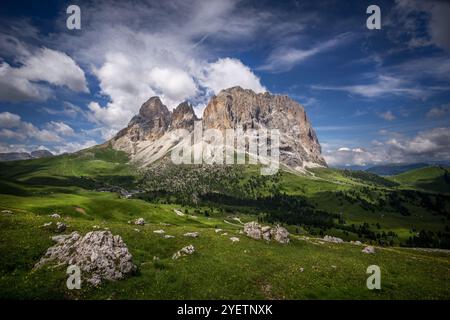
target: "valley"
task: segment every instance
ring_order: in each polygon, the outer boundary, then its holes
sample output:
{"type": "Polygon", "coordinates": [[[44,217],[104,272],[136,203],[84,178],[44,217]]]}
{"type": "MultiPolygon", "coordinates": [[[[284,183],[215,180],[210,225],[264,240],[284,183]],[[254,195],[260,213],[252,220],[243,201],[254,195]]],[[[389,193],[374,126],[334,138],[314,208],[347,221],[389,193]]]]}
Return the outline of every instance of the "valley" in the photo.
{"type": "MultiPolygon", "coordinates": [[[[49,158],[1,163],[0,208],[14,213],[0,213],[0,256],[0,294],[1,298],[60,299],[338,299],[448,299],[450,293],[448,288],[450,261],[449,252],[445,250],[408,248],[404,246],[444,247],[448,230],[449,195],[448,186],[439,193],[425,188],[413,189],[411,179],[403,186],[399,177],[384,178],[371,174],[331,169],[313,169],[307,175],[281,171],[276,176],[260,177],[258,167],[248,166],[226,170],[202,168],[185,170],[155,163],[155,171],[142,171],[130,165],[127,154],[102,145],[72,154],[49,158]],[[76,231],[82,234],[94,230],[107,230],[122,237],[133,257],[137,272],[119,281],[107,281],[96,287],[84,283],[81,290],[67,290],[65,267],[51,267],[34,270],[33,266],[52,244],[51,238],[56,231],[42,227],[57,212],[67,227],[66,233],[76,231]],[[239,232],[249,220],[271,225],[281,222],[290,232],[290,243],[286,245],[252,239],[239,232]],[[366,267],[373,264],[379,265],[382,271],[382,289],[371,291],[365,287],[366,267]],[[174,252],[187,245],[195,246],[195,254],[176,260],[171,259],[174,252]],[[115,192],[98,190],[113,187],[141,191],[127,198],[115,192]],[[349,242],[358,241],[375,246],[376,254],[362,254],[364,246],[349,242]],[[341,237],[345,243],[323,242],[324,235],[341,237]],[[418,238],[419,246],[407,241],[423,229],[427,236],[418,238]],[[188,232],[199,232],[199,238],[190,239],[182,235],[188,232]],[[129,222],[142,217],[146,223],[142,227],[129,222]],[[166,238],[153,231],[162,230],[175,238],[166,238]],[[190,187],[194,182],[197,193],[193,199],[190,187]],[[402,214],[397,211],[400,205],[408,210],[402,214]],[[231,241],[230,237],[237,237],[239,241],[231,241]],[[189,177],[186,172],[197,173],[189,177]],[[175,214],[178,209],[183,215],[175,214]]],[[[412,172],[410,176],[423,178],[424,173],[412,172]]],[[[433,174],[428,179],[442,179],[440,175],[433,174]]]]}

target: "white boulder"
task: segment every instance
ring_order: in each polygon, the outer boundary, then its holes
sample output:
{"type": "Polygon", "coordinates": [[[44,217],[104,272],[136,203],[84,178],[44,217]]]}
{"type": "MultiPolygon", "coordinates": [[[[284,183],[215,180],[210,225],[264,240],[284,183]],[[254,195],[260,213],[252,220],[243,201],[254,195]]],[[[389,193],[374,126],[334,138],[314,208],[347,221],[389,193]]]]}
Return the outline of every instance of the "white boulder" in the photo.
{"type": "Polygon", "coordinates": [[[199,237],[199,233],[197,232],[187,232],[189,233],[185,233],[184,236],[186,237],[190,237],[195,238],[199,237]]]}
{"type": "Polygon", "coordinates": [[[67,227],[66,224],[65,224],[61,222],[57,222],[56,224],[56,228],[55,231],[59,233],[62,232],[64,232],[65,231],[67,227]]]}
{"type": "Polygon", "coordinates": [[[340,238],[327,235],[325,235],[323,239],[325,241],[335,243],[342,243],[344,242],[343,239],[340,238]]]}
{"type": "Polygon", "coordinates": [[[184,247],[173,255],[172,258],[173,259],[175,260],[183,256],[185,256],[193,254],[195,251],[195,249],[193,245],[189,245],[185,247],[184,247]]]}
{"type": "Polygon", "coordinates": [[[270,233],[272,238],[273,239],[278,242],[281,243],[285,244],[289,243],[289,233],[286,228],[285,228],[278,225],[271,229],[270,233]]]}
{"type": "Polygon", "coordinates": [[[136,225],[141,225],[141,226],[145,225],[145,220],[143,218],[139,218],[135,220],[134,223],[136,225]]]}
{"type": "Polygon", "coordinates": [[[362,252],[368,254],[374,254],[375,252],[375,248],[372,246],[366,246],[363,250],[362,248],[362,252]]]}
{"type": "Polygon", "coordinates": [[[245,224],[244,227],[244,233],[248,236],[254,239],[263,239],[267,241],[275,240],[275,241],[286,244],[289,243],[289,232],[285,228],[278,225],[274,227],[267,226],[261,227],[257,222],[253,221],[245,224]]]}
{"type": "Polygon", "coordinates": [[[87,275],[86,281],[94,285],[100,284],[103,279],[110,280],[115,280],[122,279],[125,275],[135,271],[136,267],[132,262],[132,256],[129,252],[127,246],[119,235],[114,236],[110,231],[90,231],[83,238],[77,231],[67,235],[60,235],[52,237],[56,244],[48,249],[46,253],[34,267],[39,268],[48,263],[53,262],[58,264],[77,265],[82,271],[82,276],[87,275]]]}

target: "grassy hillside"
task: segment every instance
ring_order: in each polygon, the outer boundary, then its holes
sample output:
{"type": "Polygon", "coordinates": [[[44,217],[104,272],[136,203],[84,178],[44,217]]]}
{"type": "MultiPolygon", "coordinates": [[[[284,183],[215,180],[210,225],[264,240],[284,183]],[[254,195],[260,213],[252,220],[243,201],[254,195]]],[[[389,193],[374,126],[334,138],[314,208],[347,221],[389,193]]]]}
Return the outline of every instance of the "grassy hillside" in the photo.
{"type": "Polygon", "coordinates": [[[107,185],[120,185],[129,186],[133,184],[135,179],[136,170],[128,164],[128,157],[125,153],[117,151],[107,147],[95,147],[81,152],[53,157],[29,160],[5,162],[0,162],[0,175],[2,179],[0,186],[2,192],[8,192],[8,181],[11,181],[25,184],[29,186],[77,186],[91,188],[107,185]]]}
{"type": "Polygon", "coordinates": [[[431,166],[429,165],[431,164],[423,163],[412,163],[410,164],[400,163],[398,164],[392,164],[382,165],[371,167],[367,169],[365,169],[365,171],[377,174],[383,176],[390,176],[399,174],[412,170],[427,167],[431,166]]]}
{"type": "Polygon", "coordinates": [[[58,193],[43,197],[2,196],[2,208],[13,209],[14,215],[0,215],[0,255],[0,298],[36,298],[167,299],[244,299],[248,298],[267,299],[356,299],[448,299],[450,295],[448,286],[450,262],[448,253],[396,248],[378,248],[376,255],[366,255],[361,252],[362,246],[347,244],[328,244],[315,239],[294,235],[289,245],[252,240],[238,233],[239,225],[232,217],[240,217],[244,222],[250,218],[242,214],[223,217],[206,217],[192,214],[192,208],[181,208],[190,216],[180,217],[173,212],[174,205],[153,205],[140,200],[118,198],[115,194],[73,190],[73,195],[58,193]],[[80,291],[65,289],[66,274],[64,268],[46,268],[36,271],[31,269],[52,243],[49,237],[55,234],[41,226],[51,219],[46,215],[56,211],[62,213],[62,220],[69,225],[68,233],[75,230],[84,234],[97,225],[123,237],[138,267],[138,273],[120,281],[103,283],[99,289],[83,285],[80,291]],[[365,286],[366,267],[373,264],[379,265],[383,273],[382,291],[368,291],[365,286]],[[171,259],[172,254],[187,244],[193,244],[197,251],[194,255],[175,261],[171,259]],[[131,225],[126,221],[142,216],[148,223],[142,227],[131,225]],[[162,229],[176,238],[166,240],[152,231],[162,229]],[[200,231],[200,238],[187,240],[182,233],[200,231]],[[237,244],[229,241],[231,236],[238,236],[241,240],[237,244]],[[214,232],[214,228],[222,228],[229,236],[214,232]],[[155,256],[160,259],[156,262],[152,260],[155,256]]]}
{"type": "Polygon", "coordinates": [[[371,174],[328,169],[316,169],[306,176],[281,171],[277,176],[261,177],[257,167],[222,168],[211,170],[207,168],[157,167],[143,175],[127,164],[128,159],[125,154],[104,147],[52,158],[0,163],[0,210],[12,210],[14,214],[0,214],[0,298],[112,298],[223,299],[227,298],[288,299],[332,298],[341,299],[450,299],[449,279],[450,257],[448,251],[422,250],[397,247],[415,236],[415,242],[428,240],[429,232],[433,232],[430,244],[448,227],[449,200],[441,195],[411,189],[416,187],[397,179],[390,180],[371,174]],[[69,225],[67,232],[77,231],[83,234],[99,226],[122,236],[133,256],[138,272],[124,280],[104,283],[100,288],[85,286],[79,291],[68,291],[65,287],[66,276],[64,268],[45,268],[33,272],[33,266],[52,244],[50,237],[55,234],[41,225],[52,220],[48,215],[55,212],[61,213],[62,221],[69,225]],[[243,225],[234,218],[244,222],[258,220],[266,224],[283,223],[291,233],[291,244],[285,245],[253,240],[239,233],[243,225]],[[338,236],[348,240],[358,240],[378,246],[375,255],[361,253],[362,246],[350,244],[330,244],[317,239],[325,234],[338,236]],[[365,287],[366,267],[372,264],[380,265],[382,272],[382,291],[370,291],[365,287]],[[198,250],[191,256],[174,261],[171,254],[191,243],[198,250]],[[122,198],[117,192],[99,192],[115,188],[130,190],[136,188],[144,190],[130,199],[122,198]],[[148,223],[140,228],[127,222],[142,216],[148,223]],[[162,229],[176,238],[166,239],[152,231],[162,229]],[[201,237],[195,239],[185,238],[182,233],[198,231],[201,237]],[[173,212],[175,208],[185,212],[186,216],[180,217],[173,212]],[[241,240],[235,244],[229,241],[233,235],[241,240]],[[216,233],[214,228],[222,228],[224,232],[216,233]],[[424,238],[417,233],[426,229],[424,238]]]}
{"type": "Polygon", "coordinates": [[[442,193],[450,193],[450,173],[449,169],[444,167],[438,166],[431,167],[423,168],[413,170],[391,177],[392,180],[401,184],[409,187],[427,190],[442,193]]]}

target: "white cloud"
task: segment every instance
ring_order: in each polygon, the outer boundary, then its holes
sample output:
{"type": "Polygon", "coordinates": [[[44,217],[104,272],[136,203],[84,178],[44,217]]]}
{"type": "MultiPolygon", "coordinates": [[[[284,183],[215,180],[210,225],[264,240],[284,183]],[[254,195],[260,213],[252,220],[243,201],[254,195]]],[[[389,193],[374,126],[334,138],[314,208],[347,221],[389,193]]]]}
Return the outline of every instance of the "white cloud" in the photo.
{"type": "Polygon", "coordinates": [[[86,130],[77,135],[74,129],[67,124],[61,121],[51,121],[43,124],[41,129],[29,122],[23,121],[19,115],[7,112],[0,112],[0,137],[2,141],[0,141],[0,152],[30,152],[39,149],[46,149],[55,154],[68,153],[74,152],[98,144],[95,139],[86,134],[86,130]]]}
{"type": "MultiPolygon", "coordinates": [[[[446,56],[442,56],[438,57],[423,57],[416,59],[411,59],[397,65],[392,66],[385,69],[388,72],[397,74],[401,74],[405,79],[412,80],[427,78],[444,81],[446,84],[450,78],[450,57],[446,56]]],[[[449,90],[447,84],[447,91],[449,90]]]]}
{"type": "Polygon", "coordinates": [[[20,116],[17,115],[9,112],[1,112],[0,115],[0,127],[5,128],[12,128],[17,127],[21,124],[21,120],[20,116]]]}
{"type": "Polygon", "coordinates": [[[185,98],[189,98],[194,96],[197,92],[197,87],[192,77],[186,72],[180,69],[167,68],[163,68],[155,67],[150,72],[149,77],[150,82],[154,88],[163,93],[168,99],[176,101],[185,98]]]}
{"type": "Polygon", "coordinates": [[[351,37],[351,33],[344,33],[346,34],[341,34],[334,38],[320,43],[313,47],[308,49],[301,49],[289,47],[280,47],[274,50],[269,56],[266,60],[265,64],[257,68],[260,70],[274,72],[280,72],[287,71],[291,69],[296,65],[301,62],[313,56],[323,52],[331,49],[337,46],[349,41],[351,37]]]}
{"type": "Polygon", "coordinates": [[[442,0],[430,0],[426,1],[418,0],[397,0],[393,11],[392,16],[388,16],[387,23],[395,29],[393,34],[398,39],[407,39],[409,47],[413,47],[434,45],[450,51],[450,37],[448,31],[450,28],[450,21],[448,18],[450,15],[450,3],[442,0]]]}
{"type": "Polygon", "coordinates": [[[441,127],[419,132],[414,137],[406,137],[397,133],[390,133],[384,141],[373,140],[370,148],[353,148],[343,147],[333,150],[328,150],[324,152],[324,158],[330,166],[355,165],[365,165],[381,163],[405,163],[429,161],[450,161],[450,127],[441,127]]]}
{"type": "Polygon", "coordinates": [[[434,107],[429,110],[426,115],[427,118],[432,119],[444,119],[450,116],[450,103],[437,107],[434,107]]]}
{"type": "Polygon", "coordinates": [[[105,127],[96,127],[96,128],[84,130],[82,130],[83,134],[84,134],[89,137],[95,137],[95,138],[99,136],[105,141],[111,139],[117,132],[117,130],[105,127]]]}
{"type": "Polygon", "coordinates": [[[346,147],[342,147],[335,151],[329,151],[324,153],[324,157],[326,161],[329,166],[349,166],[353,165],[364,166],[370,163],[374,163],[378,162],[377,155],[365,150],[361,148],[355,148],[351,149],[346,147]]]}
{"type": "Polygon", "coordinates": [[[41,111],[51,115],[58,115],[72,118],[76,118],[77,116],[81,116],[86,118],[87,116],[86,112],[78,106],[66,101],[64,101],[61,107],[53,108],[45,107],[41,108],[41,111]]]}
{"type": "Polygon", "coordinates": [[[69,56],[64,53],[43,47],[36,50],[31,54],[23,56],[19,67],[11,67],[8,63],[0,61],[0,100],[9,101],[38,100],[45,100],[49,98],[51,94],[50,88],[39,82],[44,82],[58,86],[64,86],[76,92],[88,92],[85,76],[83,71],[69,56]]]}
{"type": "Polygon", "coordinates": [[[312,85],[313,89],[323,90],[344,91],[361,96],[371,98],[389,95],[405,95],[420,98],[425,97],[427,93],[421,88],[415,87],[410,87],[408,82],[391,76],[383,75],[378,75],[374,82],[369,84],[365,84],[342,86],[334,86],[312,85]]]}
{"type": "Polygon", "coordinates": [[[420,132],[414,137],[410,139],[407,138],[403,139],[391,139],[387,141],[387,145],[389,145],[393,151],[402,153],[406,156],[419,157],[426,155],[427,158],[436,158],[442,160],[446,160],[450,159],[450,128],[446,127],[439,128],[435,128],[430,130],[420,132]]]}
{"type": "Polygon", "coordinates": [[[273,17],[269,14],[254,12],[251,8],[240,11],[238,1],[193,1],[188,4],[184,1],[170,0],[149,4],[143,2],[138,4],[97,2],[84,11],[85,16],[95,15],[95,19],[87,20],[79,37],[70,37],[64,32],[57,37],[57,44],[64,43],[64,49],[85,65],[91,65],[93,74],[98,78],[101,93],[107,102],[92,100],[88,107],[89,119],[106,129],[118,130],[125,126],[138,111],[141,105],[152,96],[158,95],[168,108],[172,109],[185,100],[190,100],[197,112],[201,109],[209,95],[228,87],[238,85],[261,92],[266,90],[259,79],[243,62],[236,59],[220,58],[219,50],[227,43],[243,41],[252,37],[260,30],[260,22],[273,17]]]}
{"type": "Polygon", "coordinates": [[[46,124],[46,128],[50,131],[53,131],[63,136],[72,136],[76,133],[75,132],[70,126],[63,122],[59,121],[50,121],[50,122],[46,124]]]}
{"type": "Polygon", "coordinates": [[[88,141],[80,142],[68,142],[63,145],[57,145],[52,148],[55,154],[70,153],[71,153],[84,149],[91,147],[97,144],[98,143],[94,140],[86,140],[88,141]]]}
{"type": "Polygon", "coordinates": [[[36,140],[42,142],[58,142],[62,140],[60,136],[59,136],[55,133],[49,130],[43,129],[45,130],[40,130],[33,126],[30,126],[30,130],[26,132],[28,137],[36,140]]]}
{"type": "Polygon", "coordinates": [[[4,138],[22,140],[28,139],[29,140],[34,140],[42,142],[57,142],[62,141],[58,134],[47,129],[39,129],[31,123],[23,121],[18,115],[7,112],[2,112],[0,115],[0,127],[4,127],[3,128],[0,133],[0,135],[4,138]],[[9,119],[12,119],[12,121],[4,121],[9,119]]]}
{"type": "Polygon", "coordinates": [[[378,114],[381,118],[387,121],[391,121],[396,119],[396,116],[392,113],[393,112],[389,110],[385,112],[383,112],[378,114]]]}
{"type": "Polygon", "coordinates": [[[26,79],[30,81],[45,81],[51,84],[59,86],[65,86],[74,91],[79,92],[89,92],[83,70],[65,53],[49,49],[44,47],[39,49],[26,59],[21,67],[16,69],[15,73],[17,77],[26,79]]]}
{"type": "Polygon", "coordinates": [[[17,68],[11,67],[8,63],[0,61],[0,100],[13,102],[17,101],[36,100],[46,100],[50,95],[50,90],[40,84],[32,83],[28,79],[18,76],[16,72],[17,68]]]}
{"type": "Polygon", "coordinates": [[[1,141],[0,142],[0,151],[1,153],[18,152],[29,152],[33,151],[35,146],[22,144],[8,144],[1,141]]]}
{"type": "Polygon", "coordinates": [[[1,129],[0,132],[0,137],[4,139],[10,139],[19,140],[21,141],[26,139],[27,137],[27,136],[20,132],[18,132],[8,129],[1,129]]]}
{"type": "Polygon", "coordinates": [[[217,60],[217,61],[206,66],[201,81],[204,86],[211,89],[216,95],[220,90],[235,86],[240,86],[246,89],[251,89],[259,93],[267,91],[267,90],[261,83],[259,78],[246,66],[238,59],[224,58],[217,60]]]}

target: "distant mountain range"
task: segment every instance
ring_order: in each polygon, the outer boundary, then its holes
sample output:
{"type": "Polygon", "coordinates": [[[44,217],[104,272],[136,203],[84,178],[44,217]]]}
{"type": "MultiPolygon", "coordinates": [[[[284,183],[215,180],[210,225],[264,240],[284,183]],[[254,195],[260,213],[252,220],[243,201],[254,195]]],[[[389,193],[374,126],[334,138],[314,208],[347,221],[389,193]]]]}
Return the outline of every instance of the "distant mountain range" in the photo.
{"type": "Polygon", "coordinates": [[[372,166],[374,165],[357,166],[359,165],[347,166],[336,166],[336,168],[357,171],[364,171],[376,174],[382,176],[391,176],[403,173],[411,170],[423,168],[433,166],[450,166],[450,162],[446,161],[442,161],[438,162],[433,162],[425,163],[427,162],[413,163],[403,163],[387,164],[372,166]]]}
{"type": "Polygon", "coordinates": [[[407,164],[405,163],[401,163],[399,164],[388,164],[376,166],[371,167],[365,170],[365,171],[377,174],[383,176],[388,176],[395,175],[409,171],[415,169],[417,169],[431,166],[433,164],[425,163],[411,163],[407,164]]]}
{"type": "Polygon", "coordinates": [[[0,153],[0,161],[5,161],[24,160],[33,159],[37,158],[52,157],[53,155],[50,151],[46,150],[35,150],[30,153],[26,152],[16,152],[4,153],[0,153]]]}

